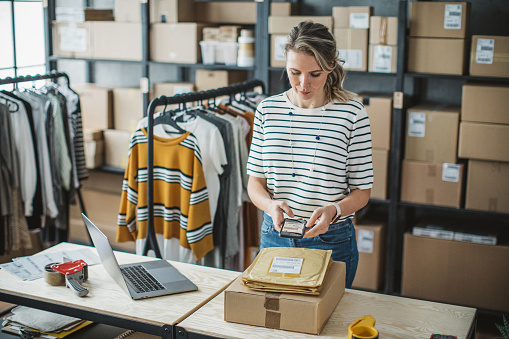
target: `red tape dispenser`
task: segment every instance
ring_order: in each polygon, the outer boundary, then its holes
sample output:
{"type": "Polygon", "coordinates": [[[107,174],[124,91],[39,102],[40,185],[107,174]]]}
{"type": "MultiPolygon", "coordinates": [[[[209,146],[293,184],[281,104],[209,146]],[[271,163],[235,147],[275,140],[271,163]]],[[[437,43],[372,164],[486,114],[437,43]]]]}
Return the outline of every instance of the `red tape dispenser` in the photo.
{"type": "Polygon", "coordinates": [[[88,267],[85,261],[80,259],[80,260],[66,262],[61,264],[52,264],[50,268],[64,275],[66,280],[66,286],[75,292],[78,296],[83,297],[88,294],[89,290],[80,284],[88,280],[88,267]]]}

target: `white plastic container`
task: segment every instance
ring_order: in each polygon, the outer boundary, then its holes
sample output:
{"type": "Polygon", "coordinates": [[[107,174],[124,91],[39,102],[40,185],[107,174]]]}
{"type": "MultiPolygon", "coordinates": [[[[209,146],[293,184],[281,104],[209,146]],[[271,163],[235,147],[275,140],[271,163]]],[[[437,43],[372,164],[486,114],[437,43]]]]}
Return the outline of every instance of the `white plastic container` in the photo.
{"type": "Polygon", "coordinates": [[[252,30],[241,30],[241,35],[238,39],[239,47],[237,63],[238,67],[253,67],[255,59],[254,56],[254,45],[255,41],[252,30]]]}
{"type": "Polygon", "coordinates": [[[235,42],[219,42],[222,46],[224,55],[224,61],[225,65],[232,66],[233,66],[237,65],[238,47],[239,44],[235,42]]]}
{"type": "Polygon", "coordinates": [[[214,64],[215,62],[215,55],[216,51],[217,43],[216,41],[200,41],[201,50],[202,54],[202,63],[205,64],[214,64]]]}

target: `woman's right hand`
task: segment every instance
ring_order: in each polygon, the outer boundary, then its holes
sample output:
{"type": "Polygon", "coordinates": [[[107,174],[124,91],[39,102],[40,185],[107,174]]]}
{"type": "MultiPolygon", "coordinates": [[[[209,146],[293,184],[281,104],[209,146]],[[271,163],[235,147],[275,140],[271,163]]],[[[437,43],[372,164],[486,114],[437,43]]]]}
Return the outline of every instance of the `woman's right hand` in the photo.
{"type": "Polygon", "coordinates": [[[294,216],[293,212],[286,202],[277,200],[273,200],[269,208],[268,212],[271,217],[273,221],[274,228],[279,232],[280,232],[284,219],[284,214],[282,213],[286,213],[289,217],[293,218],[294,216]]]}

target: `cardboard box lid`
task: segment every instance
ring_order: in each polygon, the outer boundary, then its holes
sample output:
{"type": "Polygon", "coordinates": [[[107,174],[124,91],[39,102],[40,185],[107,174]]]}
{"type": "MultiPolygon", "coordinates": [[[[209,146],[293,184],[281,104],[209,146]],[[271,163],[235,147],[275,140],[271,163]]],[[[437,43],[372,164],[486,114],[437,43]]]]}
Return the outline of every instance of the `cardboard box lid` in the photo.
{"type": "Polygon", "coordinates": [[[301,21],[311,21],[315,23],[319,23],[324,25],[329,28],[329,31],[333,32],[332,16],[270,16],[269,19],[268,25],[269,34],[284,34],[288,35],[294,27],[298,25],[301,21]]]}
{"type": "Polygon", "coordinates": [[[342,262],[333,262],[325,280],[320,295],[316,296],[299,294],[277,293],[266,293],[249,289],[241,284],[241,277],[237,278],[225,291],[225,299],[224,316],[226,321],[245,323],[253,325],[309,333],[318,334],[321,330],[336,307],[344,292],[346,269],[346,264],[342,262]],[[247,299],[251,307],[246,308],[247,299]]]}

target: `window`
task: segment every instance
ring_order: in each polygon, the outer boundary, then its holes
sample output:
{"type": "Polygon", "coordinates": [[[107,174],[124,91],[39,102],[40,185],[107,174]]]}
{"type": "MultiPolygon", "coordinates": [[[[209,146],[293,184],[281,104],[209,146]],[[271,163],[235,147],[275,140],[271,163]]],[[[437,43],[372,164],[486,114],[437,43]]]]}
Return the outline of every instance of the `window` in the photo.
{"type": "MultiPolygon", "coordinates": [[[[2,52],[0,54],[0,78],[13,77],[28,75],[42,74],[46,72],[46,66],[43,5],[42,1],[16,0],[0,0],[0,48],[2,52]]],[[[33,83],[20,83],[19,87],[30,87],[33,83]]],[[[3,85],[0,89],[12,89],[12,85],[3,85]]]]}

